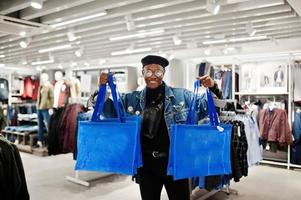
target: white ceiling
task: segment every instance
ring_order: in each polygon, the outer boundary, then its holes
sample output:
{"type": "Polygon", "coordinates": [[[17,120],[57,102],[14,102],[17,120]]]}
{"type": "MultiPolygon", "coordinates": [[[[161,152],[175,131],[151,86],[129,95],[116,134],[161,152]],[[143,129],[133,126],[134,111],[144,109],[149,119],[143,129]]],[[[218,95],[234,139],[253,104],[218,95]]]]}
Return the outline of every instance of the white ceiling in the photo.
{"type": "Polygon", "coordinates": [[[54,64],[45,64],[46,68],[56,67],[61,63],[70,66],[70,62],[85,63],[94,62],[100,59],[122,63],[127,62],[126,58],[136,58],[139,62],[141,55],[119,56],[112,56],[111,53],[115,51],[122,51],[128,49],[152,48],[149,53],[164,53],[173,54],[181,58],[188,58],[204,56],[204,49],[209,48],[217,55],[222,54],[222,50],[228,47],[239,47],[237,51],[232,53],[250,52],[250,49],[261,51],[269,46],[271,50],[275,49],[284,50],[301,50],[301,45],[296,46],[301,40],[301,19],[297,13],[301,13],[300,0],[217,0],[221,7],[220,11],[216,16],[206,11],[206,0],[67,0],[44,0],[43,8],[39,10],[32,8],[29,0],[0,0],[0,63],[19,65],[26,60],[29,64],[36,61],[49,60],[49,53],[39,53],[40,50],[67,44],[68,48],[51,52],[50,58],[54,58],[54,64]],[[165,32],[147,36],[115,41],[110,41],[111,37],[128,35],[143,32],[150,32],[154,30],[165,32]],[[55,28],[56,24],[70,20],[101,13],[106,10],[107,15],[55,28]],[[251,41],[237,41],[234,39],[250,37],[246,30],[246,25],[251,23],[256,30],[255,39],[251,41]],[[128,32],[125,17],[131,13],[132,21],[137,29],[128,32]],[[19,46],[20,41],[30,37],[31,41],[28,47],[24,49],[19,46]],[[71,30],[77,39],[71,43],[68,39],[67,34],[71,30]],[[175,45],[172,38],[176,35],[182,40],[182,44],[175,45]],[[226,41],[216,44],[206,45],[206,41],[222,40],[226,41]],[[83,53],[82,57],[77,57],[74,52],[81,49],[83,53]],[[22,30],[26,31],[28,36],[22,37],[17,34],[22,30]],[[287,46],[292,43],[292,49],[287,46]]]}

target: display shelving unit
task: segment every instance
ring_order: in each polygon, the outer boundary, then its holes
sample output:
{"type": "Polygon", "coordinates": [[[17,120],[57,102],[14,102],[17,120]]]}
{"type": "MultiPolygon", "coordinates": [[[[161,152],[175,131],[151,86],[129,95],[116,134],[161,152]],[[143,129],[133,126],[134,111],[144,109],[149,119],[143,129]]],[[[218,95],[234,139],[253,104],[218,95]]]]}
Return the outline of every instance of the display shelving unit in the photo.
{"type": "MultiPolygon", "coordinates": [[[[287,69],[287,73],[286,80],[288,85],[287,89],[288,88],[286,92],[278,92],[280,93],[274,92],[270,92],[272,93],[266,92],[234,92],[234,95],[232,95],[233,100],[235,100],[235,96],[239,96],[239,99],[244,96],[250,97],[257,96],[270,96],[275,98],[277,96],[286,96],[288,100],[288,120],[290,124],[291,127],[292,123],[292,107],[293,101],[292,97],[293,89],[292,91],[293,80],[291,79],[292,75],[293,62],[293,58],[292,54],[288,54],[287,57],[287,63],[288,61],[287,69]]],[[[260,163],[287,167],[288,170],[292,167],[297,168],[301,168],[301,165],[292,164],[290,161],[290,145],[288,145],[286,162],[282,162],[274,160],[263,159],[260,163]]],[[[232,91],[235,91],[235,79],[236,65],[232,64],[232,77],[234,77],[232,83],[232,91]]],[[[271,59],[277,60],[277,58],[273,57],[271,59]]]]}

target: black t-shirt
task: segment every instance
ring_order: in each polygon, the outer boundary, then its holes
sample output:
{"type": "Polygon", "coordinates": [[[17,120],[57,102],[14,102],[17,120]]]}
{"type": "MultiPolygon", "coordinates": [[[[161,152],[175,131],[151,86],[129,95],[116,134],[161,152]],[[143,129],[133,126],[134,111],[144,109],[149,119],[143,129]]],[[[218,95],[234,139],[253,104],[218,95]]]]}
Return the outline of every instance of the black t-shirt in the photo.
{"type": "Polygon", "coordinates": [[[169,153],[169,138],[166,124],[164,116],[164,111],[165,107],[164,103],[165,95],[165,87],[163,83],[162,85],[155,89],[147,88],[146,93],[146,104],[145,109],[143,112],[142,128],[141,135],[141,139],[142,151],[156,151],[169,153]]]}

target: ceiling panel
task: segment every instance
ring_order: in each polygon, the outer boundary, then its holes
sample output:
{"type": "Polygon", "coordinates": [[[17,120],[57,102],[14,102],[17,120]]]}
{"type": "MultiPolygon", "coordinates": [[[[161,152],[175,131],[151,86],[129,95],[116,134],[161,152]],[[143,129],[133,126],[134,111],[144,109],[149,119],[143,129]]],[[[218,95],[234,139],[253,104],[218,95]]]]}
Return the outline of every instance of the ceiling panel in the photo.
{"type": "MultiPolygon", "coordinates": [[[[292,0],[287,1],[281,0],[219,0],[220,12],[216,15],[207,11],[207,0],[158,0],[154,1],[138,0],[44,0],[43,8],[39,10],[32,8],[29,0],[1,0],[0,5],[0,14],[4,17],[14,17],[18,20],[36,24],[42,27],[39,31],[28,31],[26,36],[16,35],[23,29],[0,27],[0,56],[0,63],[16,64],[25,59],[29,62],[50,58],[48,53],[39,53],[39,50],[62,45],[70,45],[70,48],[51,52],[56,64],[64,62],[69,63],[73,61],[81,62],[100,57],[105,57],[106,59],[117,58],[110,55],[114,51],[151,47],[153,53],[164,52],[174,52],[178,50],[201,48],[212,46],[228,45],[237,46],[255,41],[245,40],[233,42],[233,38],[250,38],[246,25],[256,30],[255,36],[263,36],[257,40],[275,42],[275,39],[288,38],[300,38],[301,20],[296,11],[301,8],[292,0]],[[113,37],[145,33],[149,33],[154,30],[163,32],[150,35],[130,38],[117,41],[109,40],[113,37]],[[28,38],[32,39],[27,48],[22,49],[18,43],[28,38]],[[70,20],[78,20],[67,25],[57,27],[52,25],[70,20]],[[214,41],[224,39],[225,42],[208,45],[205,41],[214,41]],[[81,48],[83,49],[83,55],[79,58],[73,53],[81,48]],[[182,44],[176,46],[173,40],[174,36],[182,40],[182,44]],[[107,14],[93,18],[90,17],[103,11],[107,14]],[[69,41],[72,34],[77,40],[69,41]],[[91,19],[80,20],[83,16],[91,19]],[[134,25],[128,30],[129,24],[134,25]],[[127,23],[125,16],[129,19],[127,23]]],[[[8,23],[7,27],[12,26],[8,23]]]]}

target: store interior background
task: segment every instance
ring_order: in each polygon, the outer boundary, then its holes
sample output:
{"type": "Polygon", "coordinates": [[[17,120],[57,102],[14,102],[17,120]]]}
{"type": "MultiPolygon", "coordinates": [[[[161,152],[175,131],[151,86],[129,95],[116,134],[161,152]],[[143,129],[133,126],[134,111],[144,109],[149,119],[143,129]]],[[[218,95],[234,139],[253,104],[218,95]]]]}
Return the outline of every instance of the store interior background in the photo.
{"type": "MultiPolygon", "coordinates": [[[[236,96],[263,94],[274,96],[285,95],[288,101],[288,114],[290,123],[294,120],[293,87],[294,82],[293,65],[301,60],[301,0],[217,0],[216,4],[220,5],[220,10],[216,13],[214,1],[200,0],[54,0],[36,0],[43,5],[41,9],[32,8],[30,0],[0,0],[0,77],[8,78],[32,76],[39,77],[42,72],[48,73],[50,82],[55,82],[55,71],[70,72],[81,81],[82,88],[81,95],[84,101],[97,89],[100,71],[125,72],[117,75],[121,92],[128,92],[136,89],[143,81],[141,75],[141,58],[152,53],[168,58],[170,65],[166,70],[165,80],[168,85],[192,90],[197,71],[197,64],[207,62],[217,67],[226,68],[241,75],[239,82],[241,88],[247,88],[241,77],[248,73],[253,73],[251,89],[241,90],[231,96],[230,100],[236,96]],[[279,65],[284,66],[285,76],[285,85],[277,91],[274,87],[261,87],[260,73],[268,69],[276,70],[279,65]],[[84,75],[89,75],[90,84],[85,82],[84,75]],[[252,68],[254,72],[245,72],[252,68]]],[[[68,182],[64,176],[74,176],[74,162],[71,154],[47,157],[37,157],[30,154],[21,153],[32,199],[52,199],[62,197],[77,199],[139,199],[138,187],[128,178],[118,176],[96,181],[88,188],[68,182]],[[43,196],[51,194],[49,198],[43,196]]],[[[298,166],[294,166],[287,158],[286,163],[269,166],[261,166],[251,169],[250,176],[240,183],[234,184],[234,188],[239,191],[239,195],[229,197],[235,199],[284,199],[288,197],[298,199],[301,195],[291,192],[301,190],[301,173],[298,166]],[[265,193],[269,187],[258,193],[257,188],[263,188],[272,182],[282,182],[280,185],[274,186],[270,192],[265,193]],[[275,193],[283,187],[292,187],[275,197],[275,193]]],[[[212,199],[230,198],[220,194],[212,199]]],[[[9,98],[9,104],[13,104],[18,98],[9,98]]],[[[99,176],[96,174],[86,175],[94,178],[99,176]]],[[[163,199],[168,198],[163,193],[163,199]]]]}

